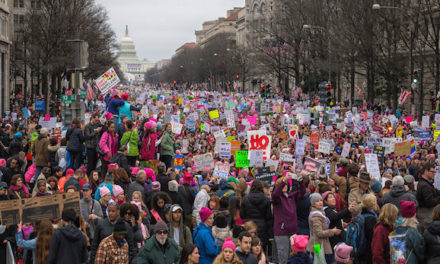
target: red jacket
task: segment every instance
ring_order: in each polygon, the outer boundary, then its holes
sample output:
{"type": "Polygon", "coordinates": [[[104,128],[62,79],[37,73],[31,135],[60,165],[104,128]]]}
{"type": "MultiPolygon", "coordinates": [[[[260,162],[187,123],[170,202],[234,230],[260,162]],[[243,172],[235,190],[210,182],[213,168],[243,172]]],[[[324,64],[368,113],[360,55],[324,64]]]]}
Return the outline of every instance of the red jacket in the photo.
{"type": "Polygon", "coordinates": [[[388,236],[393,230],[393,229],[385,225],[380,222],[378,222],[375,227],[372,241],[371,245],[372,257],[374,264],[388,264],[390,261],[390,245],[388,236]]]}
{"type": "Polygon", "coordinates": [[[142,160],[147,160],[145,161],[154,160],[155,158],[156,148],[155,144],[156,144],[157,137],[156,133],[150,133],[149,135],[144,137],[142,141],[140,152],[140,156],[142,160]]]}

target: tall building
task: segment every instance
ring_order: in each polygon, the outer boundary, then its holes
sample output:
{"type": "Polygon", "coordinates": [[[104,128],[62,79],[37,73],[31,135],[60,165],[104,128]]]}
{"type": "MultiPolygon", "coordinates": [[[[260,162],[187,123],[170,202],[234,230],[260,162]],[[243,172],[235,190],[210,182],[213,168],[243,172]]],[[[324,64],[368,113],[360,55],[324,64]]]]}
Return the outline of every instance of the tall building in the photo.
{"type": "Polygon", "coordinates": [[[132,82],[143,82],[145,74],[147,71],[155,66],[155,64],[146,60],[140,61],[137,56],[135,45],[133,39],[129,36],[128,31],[128,26],[126,26],[126,30],[125,35],[121,40],[117,60],[120,65],[120,68],[123,73],[126,80],[132,82]]]}
{"type": "Polygon", "coordinates": [[[0,114],[2,114],[9,109],[10,88],[9,79],[9,64],[11,40],[9,28],[10,15],[10,11],[7,0],[0,0],[0,114]]]}

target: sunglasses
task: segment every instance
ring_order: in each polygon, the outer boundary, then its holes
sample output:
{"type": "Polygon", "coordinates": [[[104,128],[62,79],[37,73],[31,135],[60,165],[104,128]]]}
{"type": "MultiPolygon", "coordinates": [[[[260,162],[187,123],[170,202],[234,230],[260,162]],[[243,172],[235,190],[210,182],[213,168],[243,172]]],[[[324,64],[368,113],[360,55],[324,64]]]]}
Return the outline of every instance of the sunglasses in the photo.
{"type": "Polygon", "coordinates": [[[125,215],[132,215],[132,212],[126,212],[125,215]]]}
{"type": "Polygon", "coordinates": [[[168,231],[164,230],[159,230],[161,231],[157,231],[156,234],[162,235],[163,233],[164,235],[168,234],[168,231]]]}

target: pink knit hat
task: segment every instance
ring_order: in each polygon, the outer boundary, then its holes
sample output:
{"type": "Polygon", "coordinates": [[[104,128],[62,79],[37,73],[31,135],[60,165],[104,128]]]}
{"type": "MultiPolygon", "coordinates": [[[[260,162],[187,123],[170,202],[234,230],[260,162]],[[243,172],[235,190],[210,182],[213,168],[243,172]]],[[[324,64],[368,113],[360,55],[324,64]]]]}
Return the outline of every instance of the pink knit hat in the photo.
{"type": "Polygon", "coordinates": [[[234,252],[236,248],[236,247],[234,243],[231,238],[226,238],[222,247],[222,250],[226,249],[224,248],[229,248],[233,250],[234,252]]]}
{"type": "Polygon", "coordinates": [[[116,197],[121,194],[124,194],[124,191],[121,186],[117,185],[114,185],[113,188],[113,193],[114,197],[116,197]]]}
{"type": "Polygon", "coordinates": [[[154,181],[156,180],[156,176],[154,172],[151,168],[144,168],[145,174],[146,172],[147,179],[152,179],[154,181]]]}
{"type": "Polygon", "coordinates": [[[110,194],[111,193],[109,189],[107,187],[103,186],[99,189],[100,193],[100,196],[103,197],[107,194],[110,194]]]}
{"type": "Polygon", "coordinates": [[[111,114],[113,113],[107,112],[105,115],[106,120],[107,120],[111,119],[113,115],[111,114]]]}
{"type": "Polygon", "coordinates": [[[153,182],[152,183],[152,190],[156,190],[160,191],[161,187],[161,186],[160,182],[156,181],[155,181],[153,182]]]}
{"type": "Polygon", "coordinates": [[[353,249],[353,247],[349,246],[344,243],[340,243],[336,245],[334,249],[335,253],[335,260],[339,262],[346,263],[350,260],[350,256],[353,249]]]}
{"type": "Polygon", "coordinates": [[[6,160],[4,159],[0,159],[0,167],[5,167],[6,165],[6,160]]]}
{"type": "Polygon", "coordinates": [[[205,207],[204,207],[199,211],[199,215],[200,217],[202,222],[205,222],[212,213],[213,215],[213,213],[209,208],[205,207]]]}
{"type": "Polygon", "coordinates": [[[294,235],[290,237],[290,244],[292,248],[295,252],[304,252],[307,246],[308,242],[308,236],[306,235],[294,235]]]}
{"type": "Polygon", "coordinates": [[[156,123],[152,122],[153,121],[150,121],[146,122],[144,126],[146,130],[147,129],[152,129],[156,128],[156,123]]]}
{"type": "Polygon", "coordinates": [[[115,96],[118,95],[118,90],[116,89],[112,89],[110,90],[111,96],[115,96]]]}

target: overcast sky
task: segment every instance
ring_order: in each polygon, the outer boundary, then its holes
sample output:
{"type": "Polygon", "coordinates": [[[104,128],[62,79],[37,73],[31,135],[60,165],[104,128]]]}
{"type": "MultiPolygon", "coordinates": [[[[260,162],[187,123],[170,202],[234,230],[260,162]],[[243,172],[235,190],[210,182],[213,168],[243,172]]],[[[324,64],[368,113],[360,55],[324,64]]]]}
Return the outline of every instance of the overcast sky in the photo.
{"type": "Polygon", "coordinates": [[[95,0],[107,9],[112,27],[119,40],[125,33],[125,25],[129,25],[129,34],[134,40],[139,60],[146,59],[154,62],[164,59],[171,58],[177,48],[186,42],[195,42],[195,36],[194,31],[201,29],[203,21],[212,20],[226,16],[226,11],[235,7],[243,7],[245,0],[95,0]]]}

